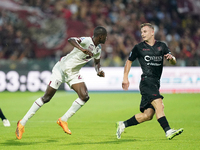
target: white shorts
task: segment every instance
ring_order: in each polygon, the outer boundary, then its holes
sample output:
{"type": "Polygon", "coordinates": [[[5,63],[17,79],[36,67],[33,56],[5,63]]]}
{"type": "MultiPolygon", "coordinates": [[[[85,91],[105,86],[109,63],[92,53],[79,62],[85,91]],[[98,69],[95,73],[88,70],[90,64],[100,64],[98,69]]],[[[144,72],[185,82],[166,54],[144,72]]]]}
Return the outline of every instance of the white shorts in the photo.
{"type": "Polygon", "coordinates": [[[54,67],[53,67],[51,76],[50,77],[50,81],[49,86],[50,86],[55,89],[58,89],[62,82],[63,83],[67,83],[69,85],[70,89],[72,85],[75,84],[79,83],[84,82],[84,80],[82,76],[81,76],[79,72],[72,72],[71,69],[68,70],[64,72],[62,71],[60,66],[60,62],[57,62],[54,67]]]}

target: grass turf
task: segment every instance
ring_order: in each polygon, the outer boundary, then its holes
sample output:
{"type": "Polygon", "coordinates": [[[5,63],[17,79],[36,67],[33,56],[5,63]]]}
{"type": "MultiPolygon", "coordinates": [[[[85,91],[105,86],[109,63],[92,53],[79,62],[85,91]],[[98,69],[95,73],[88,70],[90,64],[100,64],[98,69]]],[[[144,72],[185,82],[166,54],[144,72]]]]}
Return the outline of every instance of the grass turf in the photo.
{"type": "Polygon", "coordinates": [[[115,122],[128,119],[138,112],[139,114],[140,94],[127,92],[121,93],[90,93],[90,101],[78,111],[73,117],[68,120],[70,130],[72,131],[72,135],[68,135],[64,133],[61,127],[56,124],[57,119],[65,113],[77,97],[76,93],[59,91],[58,91],[51,101],[43,106],[27,123],[25,127],[25,132],[21,140],[17,140],[15,136],[15,132],[17,121],[22,118],[37,98],[43,95],[43,92],[38,92],[34,93],[28,92],[14,92],[16,93],[4,92],[0,93],[0,106],[6,116],[10,121],[12,127],[4,127],[2,123],[0,125],[0,150],[19,150],[23,149],[34,150],[42,150],[46,149],[55,150],[67,149],[72,150],[113,150],[130,150],[134,149],[141,150],[170,150],[198,150],[200,146],[200,126],[199,115],[200,105],[199,100],[200,94],[164,94],[165,113],[171,127],[176,129],[180,128],[184,128],[184,132],[180,135],[171,140],[167,140],[163,131],[157,121],[155,116],[152,120],[133,127],[128,127],[120,140],[116,139],[115,133],[116,131],[115,122]]]}

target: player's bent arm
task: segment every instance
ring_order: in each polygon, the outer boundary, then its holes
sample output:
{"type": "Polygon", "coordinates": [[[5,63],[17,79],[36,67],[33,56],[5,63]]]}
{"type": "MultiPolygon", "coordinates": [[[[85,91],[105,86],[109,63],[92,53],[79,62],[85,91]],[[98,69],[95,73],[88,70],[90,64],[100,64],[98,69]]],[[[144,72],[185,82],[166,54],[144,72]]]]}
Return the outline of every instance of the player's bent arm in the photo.
{"type": "Polygon", "coordinates": [[[92,58],[93,55],[94,54],[90,51],[86,49],[85,49],[80,45],[81,41],[80,39],[73,37],[72,37],[68,39],[68,42],[73,46],[77,48],[87,55],[91,56],[92,58]]]}
{"type": "Polygon", "coordinates": [[[84,51],[84,49],[80,44],[81,40],[77,38],[73,37],[72,37],[68,39],[68,42],[73,46],[81,50],[82,51],[84,51]]]}

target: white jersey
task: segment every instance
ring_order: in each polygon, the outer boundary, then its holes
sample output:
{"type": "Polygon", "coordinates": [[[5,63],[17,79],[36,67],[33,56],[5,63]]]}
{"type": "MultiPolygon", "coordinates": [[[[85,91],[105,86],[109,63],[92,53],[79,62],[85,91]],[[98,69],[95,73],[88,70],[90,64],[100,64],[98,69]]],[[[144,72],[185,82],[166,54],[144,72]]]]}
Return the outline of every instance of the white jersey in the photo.
{"type": "Polygon", "coordinates": [[[101,45],[96,46],[96,48],[91,37],[80,37],[79,39],[81,40],[80,45],[85,49],[90,50],[93,54],[93,56],[91,57],[88,55],[87,55],[80,50],[75,47],[73,49],[70,53],[65,56],[60,60],[61,64],[61,69],[65,72],[69,72],[67,71],[73,72],[77,72],[89,61],[94,58],[96,59],[100,59],[101,53],[101,45]]]}

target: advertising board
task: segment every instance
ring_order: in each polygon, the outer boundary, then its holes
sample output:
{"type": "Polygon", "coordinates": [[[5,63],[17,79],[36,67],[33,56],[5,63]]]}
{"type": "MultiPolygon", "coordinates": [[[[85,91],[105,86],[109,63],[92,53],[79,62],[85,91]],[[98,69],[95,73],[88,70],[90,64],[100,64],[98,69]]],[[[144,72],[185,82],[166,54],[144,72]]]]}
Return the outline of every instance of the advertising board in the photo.
{"type": "MultiPolygon", "coordinates": [[[[196,93],[200,92],[200,67],[164,67],[162,76],[160,80],[161,84],[160,92],[164,93],[196,93]]],[[[7,91],[13,92],[18,91],[23,91],[21,92],[28,91],[34,92],[41,91],[45,91],[46,87],[49,82],[49,78],[52,72],[46,70],[42,71],[9,71],[7,72],[0,70],[0,92],[7,91]]],[[[80,71],[88,88],[89,91],[123,91],[122,87],[123,71],[123,67],[106,67],[102,69],[105,71],[105,76],[104,78],[96,76],[96,70],[92,67],[83,67],[80,71]]],[[[129,80],[130,84],[129,89],[131,91],[139,91],[139,87],[140,77],[142,72],[140,67],[132,67],[129,74],[129,80]]],[[[71,91],[67,84],[62,84],[59,90],[64,90],[71,91]]]]}

